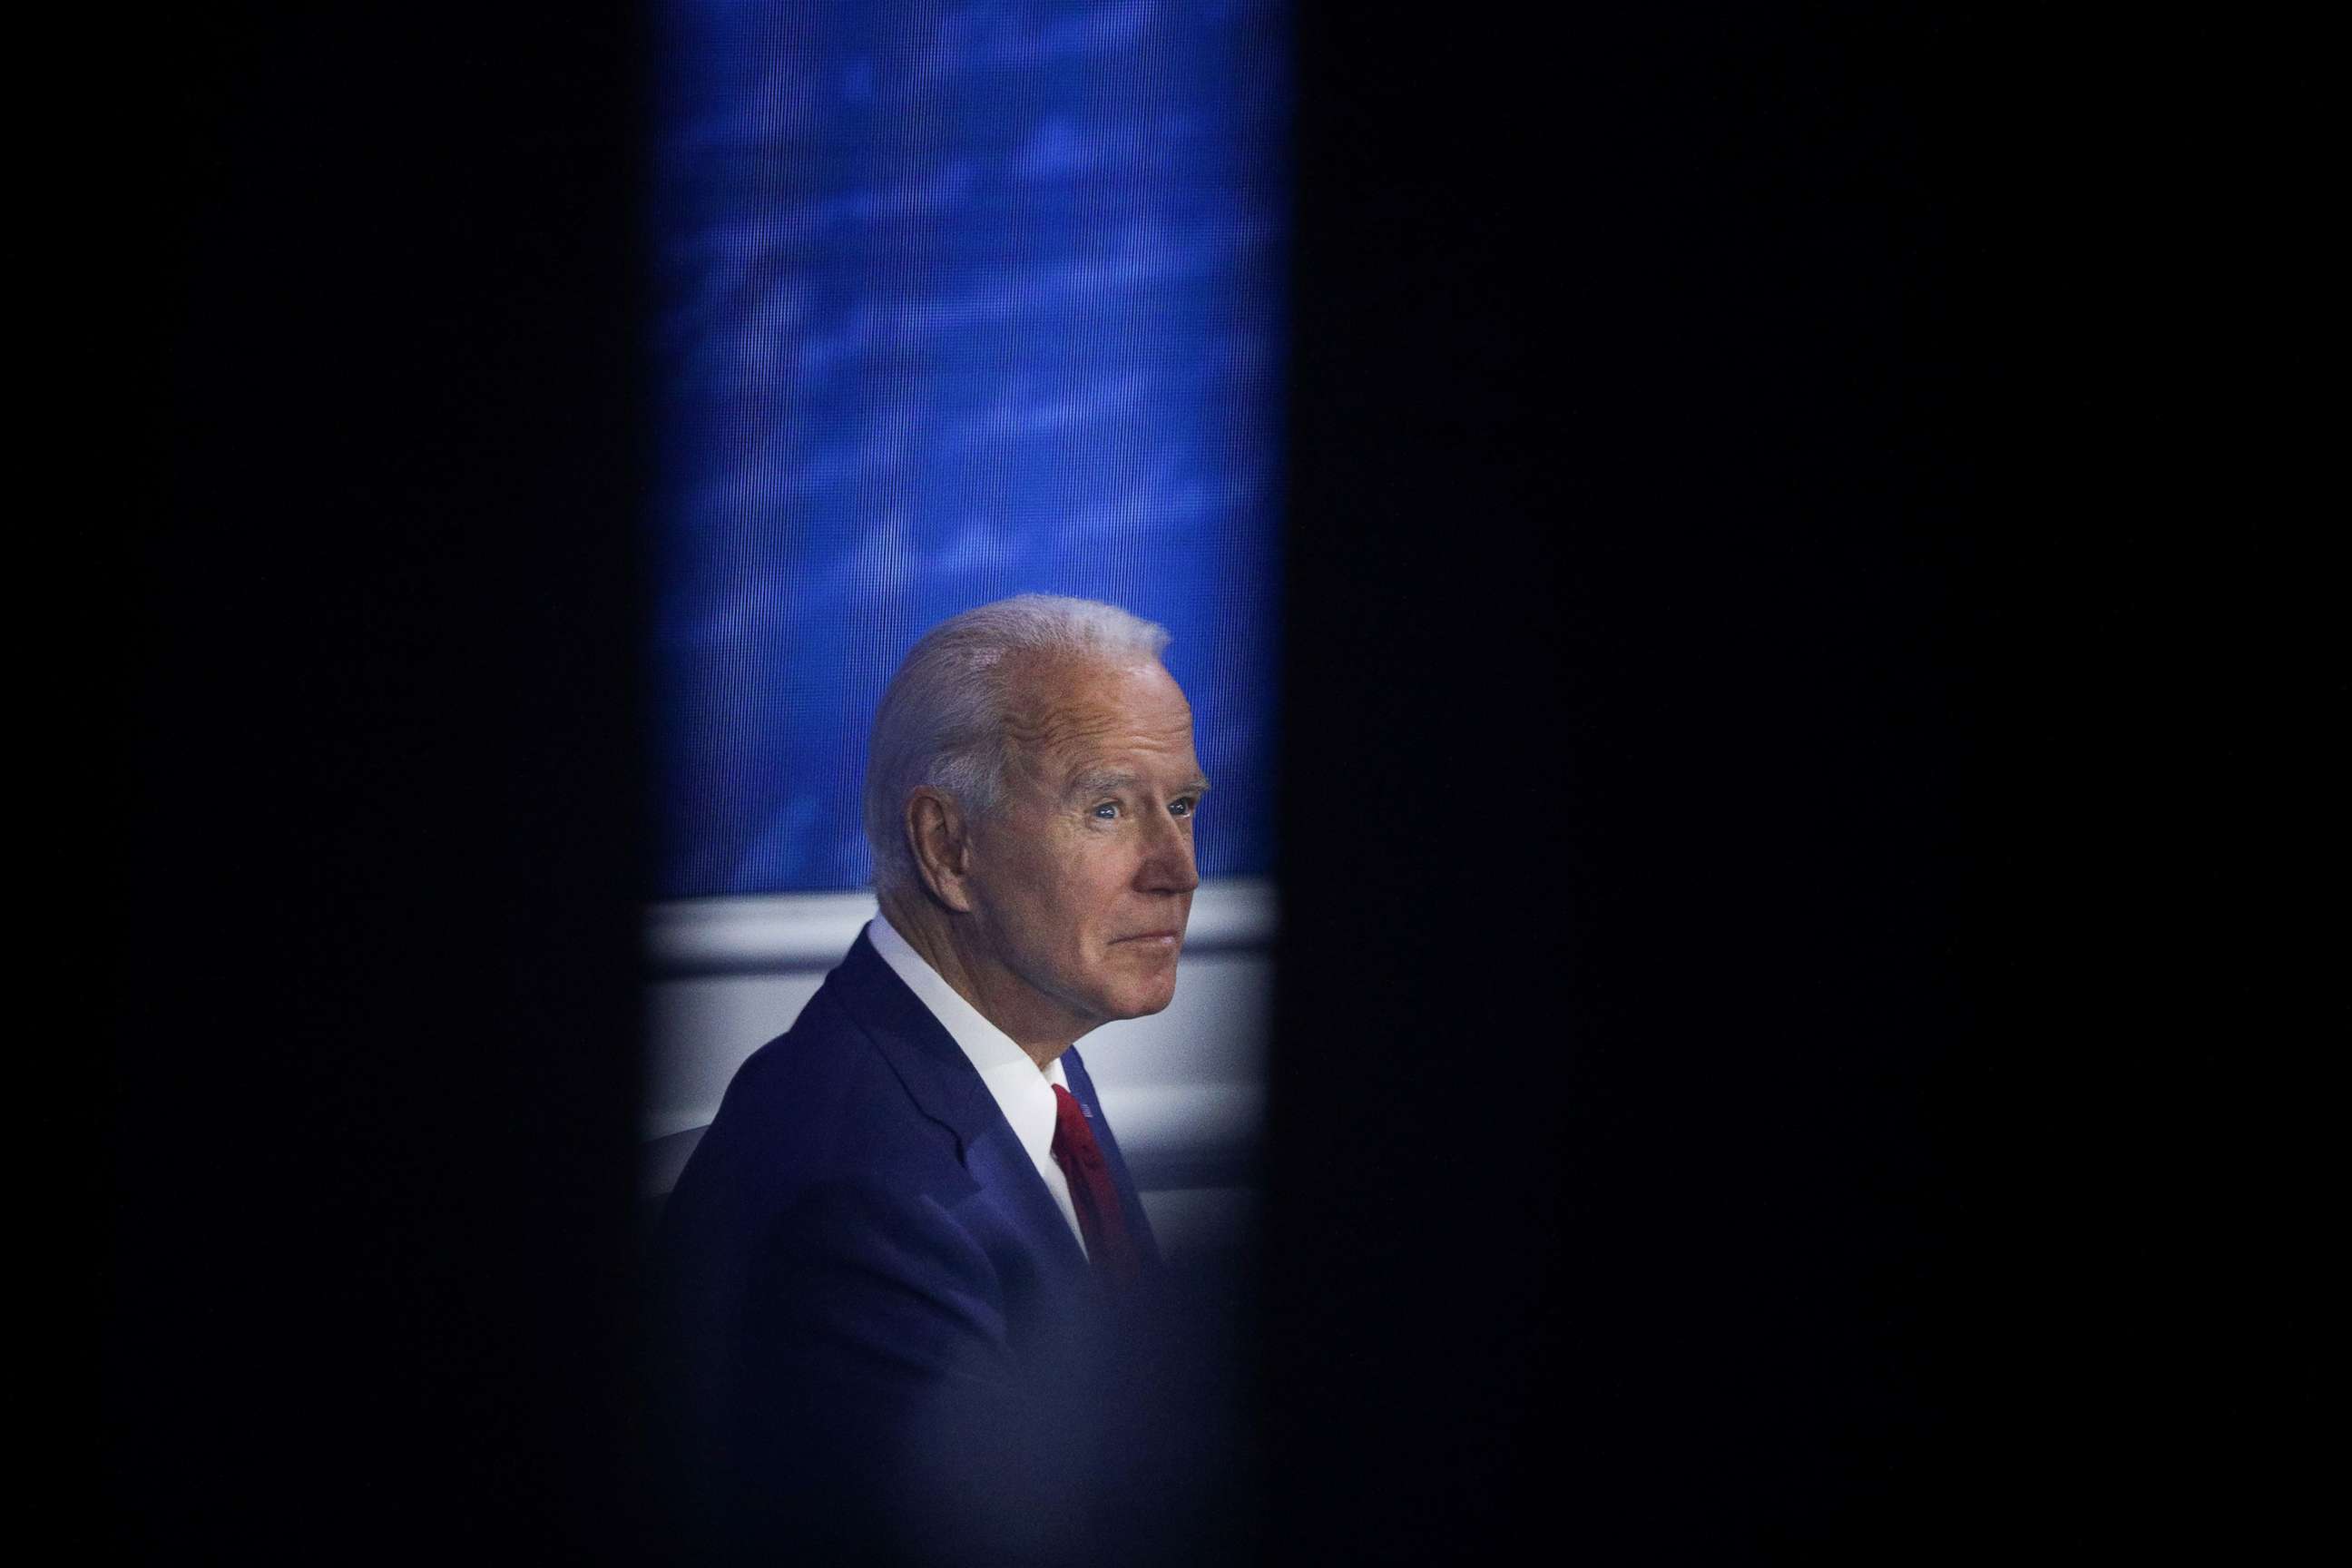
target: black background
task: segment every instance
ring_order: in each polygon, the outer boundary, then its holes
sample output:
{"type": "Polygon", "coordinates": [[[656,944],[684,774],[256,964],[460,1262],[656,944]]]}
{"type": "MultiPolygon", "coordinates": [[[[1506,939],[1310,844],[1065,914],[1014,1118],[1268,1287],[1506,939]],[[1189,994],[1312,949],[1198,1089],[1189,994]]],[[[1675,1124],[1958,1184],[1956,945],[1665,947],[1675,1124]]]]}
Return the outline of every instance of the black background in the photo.
{"type": "MultiPolygon", "coordinates": [[[[1951,12],[1580,9],[1548,30],[1383,6],[1317,8],[1301,27],[1279,1011],[1247,1497],[1270,1559],[1404,1562],[1555,1549],[1599,1561],[1911,1561],[2149,1530],[2192,1542],[2267,1526],[2315,1470],[2257,1405],[2294,1381],[2311,1266],[2279,1260],[2307,1209],[2234,1198],[2307,1190],[2320,1142],[2278,1127],[2254,1175],[2210,1152],[2254,1114],[2202,1058],[2191,1123],[2157,1087],[2157,1024],[2258,1022],[2147,934],[2214,901],[2231,868],[2158,832],[2147,763],[2251,734],[2194,624],[2160,679],[2116,644],[2152,595],[2110,458],[2190,482],[2161,425],[2128,451],[2110,406],[2133,258],[2134,180],[2157,163],[2189,208],[2217,188],[2190,136],[2117,89],[2109,42],[1951,12]]],[[[520,19],[352,5],[321,16],[213,7],[166,42],[153,110],[157,502],[123,542],[132,633],[124,652],[100,1282],[107,1504],[89,1528],[129,1555],[659,1557],[634,1373],[637,900],[645,885],[643,168],[647,26],[627,6],[520,19]]],[[[2165,354],[2200,346],[2193,304],[2158,334],[2165,354]]]]}
{"type": "Polygon", "coordinates": [[[1277,1452],[1341,1454],[1276,1494],[1281,1539],[1344,1541],[1335,1560],[1406,1560],[1437,1543],[1500,1546],[1519,1523],[1618,1561],[1810,1560],[1834,1546],[1907,1560],[2023,1482],[2013,1444],[1978,1452],[1995,1303],[1984,1279],[1982,984],[1999,967],[1986,706],[1991,700],[1988,449],[2013,437],[1985,304],[2003,258],[1987,243],[1983,130],[1940,29],[1852,13],[1585,21],[1552,43],[1474,26],[1442,38],[1331,23],[1307,32],[1297,276],[1294,610],[1282,985],[1269,1349],[1277,1452]]]}

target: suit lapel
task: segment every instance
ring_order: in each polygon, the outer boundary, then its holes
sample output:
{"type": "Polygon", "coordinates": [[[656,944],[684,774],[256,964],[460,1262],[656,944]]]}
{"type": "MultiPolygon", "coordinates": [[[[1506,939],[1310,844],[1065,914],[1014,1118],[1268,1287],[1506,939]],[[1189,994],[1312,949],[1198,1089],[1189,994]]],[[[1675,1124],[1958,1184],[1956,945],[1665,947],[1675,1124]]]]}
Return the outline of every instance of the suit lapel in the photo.
{"type": "Polygon", "coordinates": [[[832,978],[840,984],[843,1002],[879,1049],[922,1114],[951,1130],[961,1151],[984,1130],[992,1118],[1001,1122],[991,1097],[948,1031],[898,979],[862,931],[832,978]]]}
{"type": "Polygon", "coordinates": [[[983,1131],[967,1149],[966,1166],[984,1194],[1013,1216],[1019,1231],[1031,1239],[1037,1252],[1061,1273],[1090,1280],[1091,1266],[1036,1168],[999,1111],[993,1126],[983,1131]]]}
{"type": "MultiPolygon", "coordinates": [[[[1091,1279],[1087,1260],[1048,1189],[973,1067],[947,1029],[888,967],[862,931],[835,975],[842,983],[844,1002],[883,1054],[922,1113],[950,1130],[957,1139],[959,1157],[978,1190],[971,1200],[987,1204],[1007,1218],[1044,1264],[1056,1271],[1091,1279]]],[[[1124,1202],[1127,1193],[1123,1165],[1117,1168],[1124,1202]]]]}

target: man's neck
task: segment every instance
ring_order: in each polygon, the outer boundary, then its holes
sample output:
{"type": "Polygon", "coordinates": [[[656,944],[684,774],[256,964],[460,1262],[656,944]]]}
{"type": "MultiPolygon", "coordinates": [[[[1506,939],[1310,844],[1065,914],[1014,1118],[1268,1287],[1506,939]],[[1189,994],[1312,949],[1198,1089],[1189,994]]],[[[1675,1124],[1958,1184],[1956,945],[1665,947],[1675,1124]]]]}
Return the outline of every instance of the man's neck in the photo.
{"type": "Polygon", "coordinates": [[[884,893],[879,900],[882,915],[913,950],[966,1002],[1015,1043],[1042,1070],[1066,1051],[1091,1026],[1076,1026],[1066,1016],[1040,1017],[1039,1009],[1018,1005],[1034,994],[970,938],[961,921],[926,900],[884,893]]]}

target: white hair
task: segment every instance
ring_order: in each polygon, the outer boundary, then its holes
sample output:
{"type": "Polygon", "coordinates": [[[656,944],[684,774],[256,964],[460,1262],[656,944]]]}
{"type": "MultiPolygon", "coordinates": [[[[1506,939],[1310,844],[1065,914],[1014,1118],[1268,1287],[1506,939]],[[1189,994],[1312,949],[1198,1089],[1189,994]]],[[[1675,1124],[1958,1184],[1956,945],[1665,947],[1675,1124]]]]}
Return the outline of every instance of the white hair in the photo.
{"type": "Polygon", "coordinates": [[[1032,594],[1002,600],[962,612],[933,627],[909,650],[884,692],[870,735],[863,803],[865,832],[874,857],[874,882],[879,891],[911,890],[921,885],[903,826],[904,804],[913,790],[929,785],[949,795],[970,816],[986,816],[1002,803],[1007,762],[1005,732],[1014,694],[1010,664],[1024,654],[1076,656],[1111,660],[1159,658],[1171,638],[1165,628],[1112,605],[1084,599],[1032,594]]]}

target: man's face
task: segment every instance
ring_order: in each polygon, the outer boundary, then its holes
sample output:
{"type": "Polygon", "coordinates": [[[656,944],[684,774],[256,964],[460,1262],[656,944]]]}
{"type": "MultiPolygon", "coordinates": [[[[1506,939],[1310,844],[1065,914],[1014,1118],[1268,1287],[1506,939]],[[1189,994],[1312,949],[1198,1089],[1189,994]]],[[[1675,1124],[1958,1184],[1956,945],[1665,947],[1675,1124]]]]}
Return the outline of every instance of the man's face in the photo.
{"type": "Polygon", "coordinates": [[[1013,673],[1023,696],[1011,718],[1004,798],[999,810],[972,826],[970,884],[982,939],[1003,973],[998,1008],[1017,1016],[1016,1037],[1074,1038],[1103,1022],[1158,1013],[1172,1000],[1179,952],[1196,885],[1192,818],[1207,785],[1194,753],[1190,708],[1176,683],[1158,663],[1033,658],[1013,673]]]}

